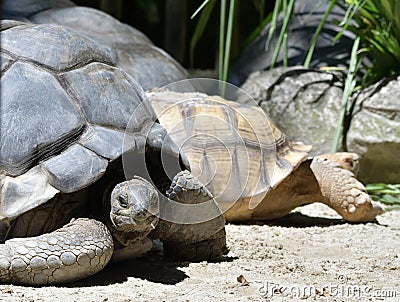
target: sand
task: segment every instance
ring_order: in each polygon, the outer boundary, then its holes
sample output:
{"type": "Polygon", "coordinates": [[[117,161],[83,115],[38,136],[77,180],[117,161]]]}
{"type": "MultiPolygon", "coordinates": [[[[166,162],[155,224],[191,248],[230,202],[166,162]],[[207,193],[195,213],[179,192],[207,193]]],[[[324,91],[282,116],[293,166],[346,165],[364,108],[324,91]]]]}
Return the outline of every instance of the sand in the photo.
{"type": "Polygon", "coordinates": [[[227,238],[230,251],[225,260],[217,263],[202,262],[198,263],[180,262],[173,262],[163,259],[161,247],[157,248],[147,255],[138,259],[118,264],[110,264],[100,273],[90,278],[68,285],[37,288],[33,287],[9,285],[0,285],[0,301],[177,301],[400,301],[400,211],[387,212],[377,218],[377,223],[357,224],[346,223],[330,209],[323,205],[313,204],[302,208],[284,218],[269,223],[241,224],[227,224],[227,238]]]}

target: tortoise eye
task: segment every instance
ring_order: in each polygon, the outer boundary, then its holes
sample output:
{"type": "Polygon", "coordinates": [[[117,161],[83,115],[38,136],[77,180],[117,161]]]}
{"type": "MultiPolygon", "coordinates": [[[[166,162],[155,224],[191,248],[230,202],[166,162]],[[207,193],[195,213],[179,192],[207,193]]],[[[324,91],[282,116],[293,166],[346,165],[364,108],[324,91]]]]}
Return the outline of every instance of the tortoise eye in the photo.
{"type": "Polygon", "coordinates": [[[127,208],[128,207],[128,203],[126,199],[122,196],[118,196],[118,199],[117,197],[120,206],[123,208],[127,208]]]}

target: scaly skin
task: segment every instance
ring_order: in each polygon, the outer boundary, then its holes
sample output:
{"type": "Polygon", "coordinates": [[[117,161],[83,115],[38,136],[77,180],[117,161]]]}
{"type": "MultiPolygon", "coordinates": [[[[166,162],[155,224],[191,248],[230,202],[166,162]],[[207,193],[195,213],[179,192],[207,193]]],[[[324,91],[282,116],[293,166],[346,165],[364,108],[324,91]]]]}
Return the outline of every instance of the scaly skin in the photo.
{"type": "Polygon", "coordinates": [[[352,222],[364,222],[373,221],[375,217],[383,212],[382,208],[372,202],[370,196],[366,193],[365,188],[355,177],[353,171],[357,172],[358,166],[358,155],[350,153],[337,153],[318,156],[314,158],[310,166],[319,184],[322,195],[324,198],[323,202],[338,212],[346,220],[352,222]]]}
{"type": "Polygon", "coordinates": [[[208,189],[195,177],[188,171],[182,171],[175,176],[167,193],[168,198],[182,204],[204,204],[202,208],[194,213],[190,207],[183,209],[179,207],[170,210],[175,211],[174,215],[186,217],[189,219],[212,213],[211,217],[216,217],[199,223],[183,224],[161,220],[159,224],[152,236],[159,238],[163,241],[165,255],[169,257],[182,260],[197,261],[210,260],[212,261],[221,259],[228,251],[226,244],[225,221],[220,210],[208,189]]]}
{"type": "MultiPolygon", "coordinates": [[[[35,237],[11,239],[0,245],[0,283],[18,283],[32,285],[44,285],[69,282],[82,279],[98,272],[110,261],[114,249],[113,238],[108,228],[101,222],[86,218],[78,218],[56,231],[35,237]]],[[[208,190],[186,170],[177,174],[167,195],[172,199],[184,204],[212,201],[205,209],[215,214],[214,219],[196,224],[180,224],[164,221],[164,227],[158,233],[159,237],[164,241],[166,254],[182,259],[191,260],[215,260],[227,252],[224,226],[225,222],[219,209],[208,190]]],[[[151,247],[152,243],[146,236],[157,225],[158,219],[154,214],[158,213],[158,199],[156,190],[145,180],[139,177],[117,184],[111,194],[111,207],[109,227],[118,238],[117,242],[119,246],[114,261],[129,258],[145,252],[151,247]]],[[[196,213],[178,212],[173,214],[196,215],[196,213]]]]}
{"type": "Polygon", "coordinates": [[[72,221],[63,227],[53,232],[30,238],[17,238],[11,239],[0,245],[0,283],[19,283],[33,285],[42,285],[68,282],[85,278],[96,273],[101,270],[109,261],[113,252],[113,240],[110,233],[103,223],[92,219],[80,218],[72,221]]]}

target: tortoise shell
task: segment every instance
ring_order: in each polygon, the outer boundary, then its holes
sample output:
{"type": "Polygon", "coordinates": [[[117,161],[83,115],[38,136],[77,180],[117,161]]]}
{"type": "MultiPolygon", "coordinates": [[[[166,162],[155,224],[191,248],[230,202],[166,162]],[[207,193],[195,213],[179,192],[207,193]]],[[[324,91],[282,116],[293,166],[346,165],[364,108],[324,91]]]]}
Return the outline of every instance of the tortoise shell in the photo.
{"type": "Polygon", "coordinates": [[[145,131],[151,127],[156,116],[149,103],[145,101],[144,91],[137,82],[115,65],[107,50],[88,38],[62,26],[29,24],[13,21],[1,21],[1,64],[0,149],[0,217],[2,222],[10,221],[25,212],[42,204],[59,192],[69,193],[77,191],[93,183],[104,174],[109,163],[120,157],[124,150],[137,150],[146,145],[145,131]]]}
{"type": "Polygon", "coordinates": [[[4,13],[9,18],[43,24],[51,23],[66,26],[92,39],[108,49],[110,54],[115,62],[126,72],[136,80],[145,90],[156,87],[160,87],[173,82],[187,78],[187,71],[167,53],[154,45],[142,32],[126,24],[120,22],[109,14],[93,8],[77,6],[69,1],[47,1],[23,0],[22,6],[19,0],[17,6],[14,1],[6,0],[3,6],[4,13]]]}
{"type": "Polygon", "coordinates": [[[222,208],[225,209],[224,203],[230,204],[242,198],[257,196],[262,199],[270,188],[274,188],[300,164],[306,158],[311,147],[300,143],[290,142],[287,138],[268,118],[265,113],[260,107],[246,105],[226,100],[218,96],[211,96],[199,93],[180,93],[162,90],[147,91],[148,98],[154,109],[161,124],[168,132],[177,145],[181,148],[189,160],[192,174],[197,176],[202,183],[206,184],[222,208]]]}

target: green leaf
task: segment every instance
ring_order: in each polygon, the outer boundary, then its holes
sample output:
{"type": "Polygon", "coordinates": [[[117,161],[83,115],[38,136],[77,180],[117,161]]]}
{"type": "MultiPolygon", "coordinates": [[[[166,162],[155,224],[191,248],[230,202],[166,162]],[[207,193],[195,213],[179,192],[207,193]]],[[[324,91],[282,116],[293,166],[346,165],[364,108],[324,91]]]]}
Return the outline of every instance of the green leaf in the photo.
{"type": "Polygon", "coordinates": [[[389,194],[385,194],[381,196],[374,196],[377,200],[385,204],[389,205],[393,205],[397,204],[400,205],[400,198],[394,196],[389,194]]]}
{"type": "Polygon", "coordinates": [[[398,190],[399,195],[400,193],[400,184],[387,184],[388,188],[395,190],[398,190]]]}
{"type": "Polygon", "coordinates": [[[348,102],[352,94],[356,84],[356,80],[355,76],[358,69],[361,61],[357,55],[360,42],[360,37],[357,37],[354,42],[351,54],[349,70],[346,78],[344,90],[342,98],[342,104],[338,122],[336,129],[332,147],[332,153],[337,152],[339,144],[342,134],[342,130],[348,102]]]}
{"type": "Polygon", "coordinates": [[[394,206],[389,206],[385,208],[385,211],[387,211],[400,210],[400,206],[396,205],[392,205],[394,206]]]}
{"type": "Polygon", "coordinates": [[[216,1],[217,0],[206,0],[193,15],[192,18],[204,7],[204,8],[201,12],[201,14],[193,34],[191,38],[190,45],[190,63],[192,67],[194,64],[194,50],[197,44],[204,32],[205,28],[207,24],[212,11],[215,5],[216,1]]]}
{"type": "MultiPolygon", "coordinates": [[[[283,3],[284,10],[283,8],[284,18],[282,28],[279,36],[277,44],[274,51],[271,63],[271,67],[269,68],[273,69],[276,63],[281,48],[284,41],[285,35],[287,35],[289,22],[293,11],[295,0],[289,0],[289,3],[285,2],[288,0],[284,0],[283,3]]],[[[287,52],[287,50],[283,52],[287,52]]]]}
{"type": "Polygon", "coordinates": [[[218,75],[220,80],[222,79],[223,75],[224,54],[225,38],[225,34],[226,6],[226,0],[221,0],[220,15],[219,39],[219,49],[218,54],[219,52],[218,67],[218,75]]]}
{"type": "Polygon", "coordinates": [[[370,184],[366,185],[366,189],[368,193],[378,193],[385,194],[383,193],[392,194],[400,194],[400,184],[394,184],[396,185],[380,183],[375,183],[377,184],[370,184]]]}
{"type": "Polygon", "coordinates": [[[235,1],[237,0],[230,0],[229,14],[228,17],[227,32],[224,50],[224,51],[223,74],[221,80],[226,82],[228,77],[229,63],[231,46],[233,23],[235,16],[235,1]]]}
{"type": "Polygon", "coordinates": [[[200,6],[192,15],[190,18],[191,19],[193,19],[207,4],[210,0],[205,0],[200,6]]]}
{"type": "MultiPolygon", "coordinates": [[[[366,66],[365,75],[362,80],[364,86],[374,83],[383,77],[398,75],[400,74],[400,1],[396,0],[341,0],[338,6],[347,7],[348,12],[353,12],[349,17],[347,22],[343,25],[343,30],[347,29],[353,32],[361,39],[361,43],[363,47],[369,50],[369,54],[372,59],[372,66],[366,66]],[[350,25],[350,19],[355,22],[356,26],[350,25]]],[[[334,38],[339,38],[342,32],[334,38]]]]}
{"type": "Polygon", "coordinates": [[[270,26],[267,38],[265,45],[265,50],[269,49],[269,46],[273,36],[275,34],[277,25],[277,21],[279,13],[282,9],[282,0],[276,0],[274,8],[272,15],[271,25],[270,26]]]}
{"type": "Polygon", "coordinates": [[[387,184],[381,183],[374,183],[372,184],[368,184],[365,186],[367,191],[373,191],[385,189],[387,186],[387,184]]]}
{"type": "MultiPolygon", "coordinates": [[[[338,25],[342,27],[342,30],[335,36],[333,40],[333,44],[335,44],[340,38],[346,30],[348,30],[352,19],[357,10],[357,7],[353,6],[349,6],[346,11],[344,19],[338,24],[338,25]]],[[[341,5],[342,9],[345,9],[342,7],[341,5]]]]}
{"type": "Polygon", "coordinates": [[[388,210],[399,209],[400,205],[400,184],[391,184],[377,183],[373,183],[375,184],[370,184],[366,185],[366,188],[367,192],[371,195],[372,199],[378,201],[387,205],[393,206],[394,208],[388,210]]]}
{"type": "Polygon", "coordinates": [[[336,0],[331,0],[330,4],[328,8],[324,14],[322,19],[318,26],[316,31],[313,36],[308,50],[306,58],[304,64],[304,68],[308,68],[311,61],[314,50],[319,36],[322,30],[322,29],[326,22],[327,18],[332,10],[336,3],[336,0]]]}

